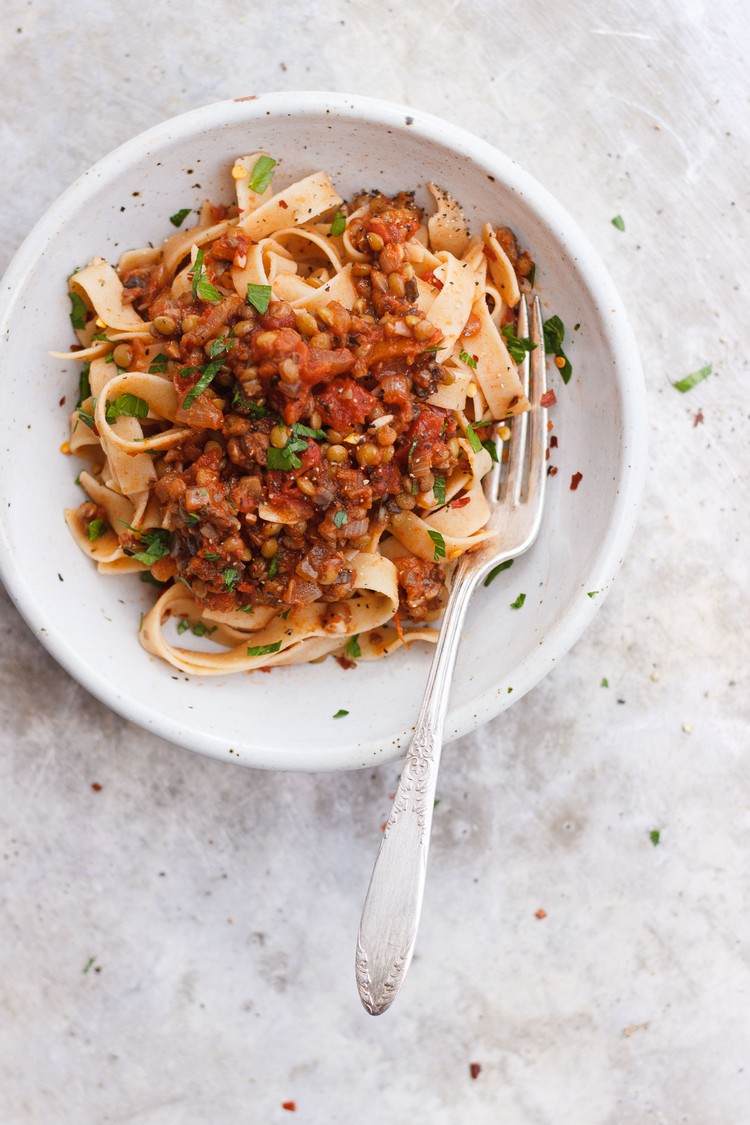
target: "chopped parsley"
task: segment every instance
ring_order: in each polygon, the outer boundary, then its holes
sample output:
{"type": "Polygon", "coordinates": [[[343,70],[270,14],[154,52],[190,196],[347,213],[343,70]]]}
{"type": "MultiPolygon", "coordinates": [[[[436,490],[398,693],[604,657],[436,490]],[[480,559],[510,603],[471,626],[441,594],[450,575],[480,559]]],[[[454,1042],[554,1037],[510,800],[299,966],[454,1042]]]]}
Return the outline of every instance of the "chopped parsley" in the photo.
{"type": "Polygon", "coordinates": [[[446,548],[445,541],[441,533],[432,529],[428,529],[428,534],[434,545],[434,560],[437,561],[446,557],[446,548]]]}
{"type": "Polygon", "coordinates": [[[212,359],[225,355],[235,346],[236,338],[229,336],[222,336],[211,341],[207,350],[209,357],[212,359]]]}
{"type": "Polygon", "coordinates": [[[514,559],[509,559],[504,561],[492,568],[484,580],[483,584],[485,587],[490,585],[491,583],[498,574],[510,568],[513,564],[514,559]]]}
{"type": "Polygon", "coordinates": [[[239,577],[239,573],[235,567],[228,567],[222,573],[222,577],[225,587],[228,591],[232,591],[236,585],[239,577]]]}
{"type": "Polygon", "coordinates": [[[489,454],[492,461],[497,463],[498,459],[496,443],[494,439],[487,439],[482,441],[483,448],[486,449],[489,454]]]}
{"type": "Polygon", "coordinates": [[[192,272],[192,295],[200,300],[212,303],[219,303],[222,299],[221,292],[206,278],[204,262],[204,252],[201,248],[197,253],[192,272]]]}
{"type": "Polygon", "coordinates": [[[589,591],[587,592],[587,596],[591,599],[592,599],[598,595],[600,591],[596,590],[592,590],[594,591],[589,591]]]}
{"type": "Polygon", "coordinates": [[[660,842],[660,829],[652,829],[649,833],[649,838],[653,846],[658,846],[660,842]]]}
{"type": "Polygon", "coordinates": [[[138,561],[149,568],[157,561],[169,553],[171,536],[167,529],[155,528],[138,532],[139,537],[145,545],[145,549],[134,553],[133,557],[138,561]]]}
{"type": "Polygon", "coordinates": [[[346,217],[343,212],[339,210],[335,214],[332,221],[330,231],[330,236],[338,236],[343,234],[346,228],[346,217]]]}
{"type": "Polygon", "coordinates": [[[681,393],[685,393],[712,374],[712,364],[707,364],[696,371],[673,383],[672,386],[681,393]]]}
{"type": "Polygon", "coordinates": [[[255,402],[245,395],[240,385],[236,385],[231,402],[232,409],[241,413],[247,412],[252,417],[258,419],[266,416],[268,412],[264,404],[255,402]]]}
{"type": "Polygon", "coordinates": [[[106,409],[106,421],[111,423],[121,416],[144,418],[148,415],[149,407],[146,401],[130,393],[126,393],[109,402],[106,409]]]}
{"type": "Polygon", "coordinates": [[[281,647],[281,640],[274,643],[266,645],[248,647],[247,652],[248,655],[254,657],[266,655],[275,653],[279,651],[281,647]]]}
{"type": "Polygon", "coordinates": [[[177,625],[177,632],[180,636],[190,628],[190,622],[185,618],[181,618],[177,625]]]}
{"type": "Polygon", "coordinates": [[[351,659],[357,659],[361,657],[361,648],[359,642],[359,634],[356,634],[348,639],[344,649],[345,655],[351,659]]]}
{"type": "Polygon", "coordinates": [[[437,475],[434,480],[433,489],[433,493],[437,505],[441,506],[445,504],[446,500],[446,482],[444,477],[437,475]]]}
{"type": "Polygon", "coordinates": [[[215,561],[221,558],[221,554],[214,552],[206,552],[203,554],[203,558],[209,561],[215,561]]]}
{"type": "Polygon", "coordinates": [[[514,609],[520,609],[524,605],[526,598],[526,593],[520,593],[514,602],[510,603],[510,607],[514,609]]]}
{"type": "Polygon", "coordinates": [[[268,568],[267,575],[269,579],[273,579],[277,575],[279,567],[279,563],[278,552],[270,561],[268,568]]]}
{"type": "Polygon", "coordinates": [[[95,421],[93,415],[79,408],[77,411],[77,418],[93,430],[95,427],[95,421]]]}
{"type": "Polygon", "coordinates": [[[272,178],[273,171],[277,164],[276,160],[263,154],[256,162],[250,175],[249,182],[249,187],[255,194],[262,194],[268,187],[272,178]]]}
{"type": "Polygon", "coordinates": [[[248,283],[246,293],[246,303],[255,308],[260,314],[264,314],[267,310],[272,296],[272,287],[269,285],[265,285],[253,283],[248,283]]]}
{"type": "Polygon", "coordinates": [[[201,620],[191,625],[187,618],[182,618],[177,625],[177,631],[180,635],[189,630],[194,635],[198,637],[210,636],[219,626],[206,626],[201,620]]]}
{"type": "Polygon", "coordinates": [[[101,518],[94,518],[87,525],[87,537],[90,542],[93,542],[99,538],[103,534],[106,529],[106,522],[101,518]]]}
{"type": "Polygon", "coordinates": [[[466,433],[466,437],[472,450],[477,453],[481,451],[482,447],[482,441],[476,432],[473,424],[469,423],[466,433]]]}
{"type": "Polygon", "coordinates": [[[156,374],[157,373],[165,373],[167,369],[168,357],[163,353],[159,353],[153,357],[148,369],[148,373],[156,374]]]}
{"type": "MultiPolygon", "coordinates": [[[[187,410],[193,403],[209,386],[223,365],[223,359],[213,360],[203,367],[200,377],[194,385],[187,393],[182,403],[182,409],[187,410]]],[[[191,373],[196,369],[187,368],[182,371],[183,376],[186,371],[191,373]]]]}
{"type": "Polygon", "coordinates": [[[473,369],[477,369],[477,359],[464,350],[459,351],[459,359],[468,366],[473,369]]]}
{"type": "Polygon", "coordinates": [[[182,208],[170,216],[169,220],[175,227],[179,228],[191,211],[191,208],[182,208]]]}
{"type": "Polygon", "coordinates": [[[345,510],[339,510],[334,515],[332,521],[335,527],[340,528],[347,524],[348,520],[348,516],[345,510]]]}
{"type": "Polygon", "coordinates": [[[74,329],[84,329],[86,324],[88,309],[86,304],[78,293],[74,292],[70,292],[69,297],[71,305],[70,314],[70,320],[71,324],[74,329]]]}
{"type": "Polygon", "coordinates": [[[605,688],[609,688],[609,682],[607,677],[603,677],[600,682],[600,687],[605,688]]]}
{"type": "Polygon", "coordinates": [[[625,232],[625,224],[622,216],[618,214],[614,217],[611,220],[612,225],[621,232],[625,232]]]}
{"type": "Polygon", "coordinates": [[[516,364],[522,363],[526,354],[534,350],[538,346],[528,337],[519,337],[515,334],[514,325],[508,324],[501,329],[501,333],[504,338],[509,353],[516,364]]]}
{"type": "Polygon", "coordinates": [[[301,461],[296,454],[307,449],[307,441],[292,437],[283,448],[279,449],[272,446],[268,446],[266,458],[267,467],[273,470],[288,471],[301,468],[301,461]]]}
{"type": "Polygon", "coordinates": [[[335,720],[349,715],[350,712],[345,709],[341,708],[332,716],[335,720]]]}
{"type": "Polygon", "coordinates": [[[306,436],[318,440],[327,440],[327,434],[321,429],[317,429],[309,427],[301,423],[297,422],[292,425],[292,431],[295,436],[300,437],[306,436]]]}
{"type": "Polygon", "coordinates": [[[561,378],[566,385],[572,376],[572,366],[563,349],[563,345],[565,334],[565,328],[561,319],[555,315],[544,322],[543,327],[544,341],[546,352],[554,355],[563,359],[564,363],[560,369],[561,378]]]}
{"type": "Polygon", "coordinates": [[[90,363],[86,361],[83,365],[79,375],[79,397],[76,406],[80,407],[85,400],[91,397],[91,390],[89,378],[90,368],[90,363]]]}

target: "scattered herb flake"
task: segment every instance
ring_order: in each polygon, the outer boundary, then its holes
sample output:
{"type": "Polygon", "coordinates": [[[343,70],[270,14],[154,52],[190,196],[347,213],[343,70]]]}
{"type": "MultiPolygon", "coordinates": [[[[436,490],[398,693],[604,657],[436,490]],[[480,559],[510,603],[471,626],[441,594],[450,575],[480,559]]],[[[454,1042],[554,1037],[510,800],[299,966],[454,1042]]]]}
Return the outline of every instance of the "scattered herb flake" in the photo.
{"type": "Polygon", "coordinates": [[[103,534],[106,529],[106,522],[101,518],[94,518],[87,525],[87,537],[90,542],[93,542],[99,538],[103,534]]]}
{"type": "Polygon", "coordinates": [[[276,160],[263,154],[256,162],[250,175],[249,182],[249,186],[252,191],[257,194],[262,194],[267,188],[271,182],[273,171],[277,164],[276,160]]]}
{"type": "Polygon", "coordinates": [[[361,648],[359,642],[359,634],[353,635],[355,636],[350,637],[345,646],[345,655],[351,659],[357,659],[361,657],[361,648]]]}
{"type": "Polygon", "coordinates": [[[89,957],[84,966],[82,972],[84,975],[88,973],[94,964],[95,962],[95,956],[89,957]]]}
{"type": "Polygon", "coordinates": [[[277,575],[279,567],[279,563],[278,552],[270,561],[268,568],[267,575],[269,579],[273,578],[277,575]]]}
{"type": "Polygon", "coordinates": [[[232,567],[227,567],[222,573],[222,578],[226,589],[229,591],[233,590],[239,577],[239,574],[236,568],[232,567]]]}
{"type": "Polygon", "coordinates": [[[343,234],[346,228],[346,217],[343,212],[339,210],[335,214],[332,221],[330,231],[330,236],[338,236],[343,234]]]}
{"type": "Polygon", "coordinates": [[[207,349],[209,357],[212,359],[225,355],[235,346],[236,338],[229,336],[222,336],[211,341],[207,349]]]}
{"type": "Polygon", "coordinates": [[[80,407],[85,400],[91,397],[91,390],[89,378],[90,368],[90,363],[86,361],[83,365],[79,375],[79,397],[76,406],[80,407]]]}
{"type": "Polygon", "coordinates": [[[555,315],[544,322],[543,327],[545,349],[547,353],[562,358],[565,364],[560,369],[561,378],[565,384],[569,383],[573,371],[572,366],[563,349],[565,333],[565,328],[561,319],[555,315]]]}
{"type": "Polygon", "coordinates": [[[446,551],[445,540],[441,533],[432,529],[428,529],[428,534],[434,545],[434,560],[437,561],[446,557],[446,551]]]}
{"type": "Polygon", "coordinates": [[[594,591],[589,591],[587,592],[587,596],[592,599],[598,595],[600,591],[598,590],[592,590],[594,591]]]}
{"type": "Polygon", "coordinates": [[[272,287],[269,285],[265,285],[253,283],[248,283],[246,293],[246,303],[255,308],[260,314],[264,314],[267,310],[272,296],[272,287]]]}
{"type": "Polygon", "coordinates": [[[170,532],[166,529],[155,528],[138,532],[140,538],[145,545],[147,549],[133,553],[134,558],[149,568],[157,561],[169,553],[171,537],[170,532]]]}
{"type": "Polygon", "coordinates": [[[600,687],[605,688],[609,688],[609,682],[607,677],[603,677],[600,682],[600,687]]]}
{"type": "Polygon", "coordinates": [[[266,655],[275,653],[279,651],[281,647],[281,640],[271,644],[259,646],[250,646],[247,651],[248,655],[254,657],[266,655]]]}
{"type": "Polygon", "coordinates": [[[345,709],[341,708],[333,715],[333,719],[338,719],[349,715],[349,711],[345,709]]]}
{"type": "Polygon", "coordinates": [[[707,364],[696,371],[673,383],[672,386],[681,393],[685,393],[712,374],[712,364],[707,364]]]}
{"type": "Polygon", "coordinates": [[[160,581],[153,576],[149,570],[146,571],[140,573],[139,577],[142,582],[149,584],[161,589],[167,584],[160,581]]]}
{"type": "Polygon", "coordinates": [[[78,293],[71,291],[69,297],[71,305],[70,314],[70,321],[73,328],[80,330],[85,328],[88,311],[87,305],[78,293]]]}
{"type": "MultiPolygon", "coordinates": [[[[182,409],[187,410],[193,403],[209,386],[223,365],[222,359],[213,360],[203,367],[200,377],[194,385],[187,393],[182,404],[182,409]]],[[[191,372],[195,369],[183,369],[183,375],[186,370],[191,372]]]]}
{"type": "Polygon", "coordinates": [[[660,843],[660,829],[652,829],[649,833],[649,838],[653,846],[658,846],[660,843]]]}
{"type": "Polygon", "coordinates": [[[163,353],[158,353],[151,361],[148,369],[148,373],[156,374],[157,373],[165,373],[167,369],[168,357],[163,353]]]}
{"type": "Polygon", "coordinates": [[[466,433],[466,437],[472,450],[475,452],[480,452],[482,448],[482,441],[476,432],[473,424],[469,423],[466,433]]]}
{"type": "Polygon", "coordinates": [[[492,461],[497,463],[498,459],[496,441],[493,439],[487,439],[482,441],[483,448],[486,449],[489,454],[492,461]]]}
{"type": "Polygon", "coordinates": [[[507,559],[491,569],[483,583],[484,587],[489,586],[496,576],[500,573],[510,568],[513,565],[514,559],[507,559]]]}
{"type": "Polygon", "coordinates": [[[461,350],[459,353],[459,359],[468,366],[473,369],[477,369],[477,361],[475,357],[471,355],[465,350],[461,350]]]}
{"type": "Polygon", "coordinates": [[[266,461],[268,468],[275,470],[288,471],[301,468],[301,461],[296,454],[307,449],[307,442],[301,439],[291,438],[283,448],[278,449],[270,445],[267,450],[266,461]]]}
{"type": "Polygon", "coordinates": [[[508,351],[515,363],[519,364],[523,362],[525,355],[535,349],[537,345],[531,341],[530,337],[517,337],[513,324],[507,324],[501,329],[501,333],[505,340],[508,351]]]}
{"type": "Polygon", "coordinates": [[[192,271],[192,291],[193,297],[212,303],[218,303],[222,300],[222,296],[216,287],[208,281],[205,275],[204,256],[204,250],[198,250],[192,271]]]}
{"type": "Polygon", "coordinates": [[[622,216],[618,214],[614,217],[611,220],[612,225],[621,232],[625,232],[625,224],[622,216]]]}
{"type": "Polygon", "coordinates": [[[191,208],[182,208],[170,216],[169,220],[175,227],[179,228],[191,211],[191,208]]]}
{"type": "Polygon", "coordinates": [[[347,524],[348,520],[348,516],[345,510],[339,510],[334,515],[332,521],[335,527],[340,528],[347,524]]]}
{"type": "Polygon", "coordinates": [[[436,475],[434,481],[433,488],[433,492],[437,506],[441,506],[444,505],[446,501],[446,482],[444,476],[436,475]]]}
{"type": "Polygon", "coordinates": [[[526,593],[520,593],[514,602],[510,603],[510,607],[514,609],[520,609],[524,605],[526,598],[526,593]]]}
{"type": "Polygon", "coordinates": [[[77,409],[77,418],[93,430],[95,427],[95,421],[93,415],[81,409],[77,409]]]}
{"type": "Polygon", "coordinates": [[[177,632],[180,636],[190,628],[189,621],[185,618],[181,618],[177,625],[177,632]]]}
{"type": "Polygon", "coordinates": [[[122,416],[144,418],[148,415],[149,406],[146,401],[130,393],[126,393],[108,402],[106,410],[106,419],[110,424],[122,416]]]}

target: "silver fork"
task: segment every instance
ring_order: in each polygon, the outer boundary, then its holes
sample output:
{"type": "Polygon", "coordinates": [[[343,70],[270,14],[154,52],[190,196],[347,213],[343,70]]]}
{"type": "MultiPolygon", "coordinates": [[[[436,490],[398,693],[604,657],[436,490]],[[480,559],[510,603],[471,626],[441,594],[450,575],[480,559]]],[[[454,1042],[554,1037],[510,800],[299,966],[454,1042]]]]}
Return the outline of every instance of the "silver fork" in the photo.
{"type": "Polygon", "coordinates": [[[386,824],[363,907],[356,948],[356,977],[360,998],[369,1014],[380,1015],[391,1005],[405,979],[412,958],[421,911],[432,820],[445,717],[458,645],[469,599],[479,583],[492,568],[525,552],[535,541],[541,522],[546,476],[547,409],[539,404],[547,386],[540,298],[534,298],[530,328],[526,297],[522,297],[519,309],[517,336],[529,337],[536,346],[520,366],[520,378],[533,408],[513,418],[506,473],[501,456],[485,479],[485,492],[492,511],[488,525],[497,535],[482,548],[462,556],[457,564],[414,735],[404,762],[391,814],[386,824]]]}

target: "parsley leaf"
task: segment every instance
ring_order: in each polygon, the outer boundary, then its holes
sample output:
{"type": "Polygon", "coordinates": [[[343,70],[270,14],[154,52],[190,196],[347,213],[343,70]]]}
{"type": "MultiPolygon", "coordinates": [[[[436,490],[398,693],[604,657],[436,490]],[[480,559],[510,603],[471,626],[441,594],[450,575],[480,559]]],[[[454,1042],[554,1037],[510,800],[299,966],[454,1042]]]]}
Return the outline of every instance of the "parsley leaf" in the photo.
{"type": "Polygon", "coordinates": [[[205,275],[204,258],[204,252],[201,248],[197,253],[192,272],[192,291],[193,297],[212,303],[219,303],[222,299],[221,295],[214,285],[209,282],[205,275]]]}
{"type": "Polygon", "coordinates": [[[460,350],[458,358],[464,363],[472,369],[476,369],[477,365],[477,360],[465,350],[460,350]]]}
{"type": "Polygon", "coordinates": [[[277,575],[279,567],[279,562],[278,553],[272,557],[268,566],[267,575],[269,579],[273,579],[277,575]]]}
{"type": "Polygon", "coordinates": [[[543,327],[544,341],[546,352],[564,359],[564,365],[560,370],[561,378],[565,384],[569,383],[573,371],[572,366],[563,349],[563,345],[565,334],[565,328],[561,319],[555,315],[544,322],[543,327]]]}
{"type": "Polygon", "coordinates": [[[270,445],[267,450],[266,461],[269,469],[285,471],[301,468],[301,460],[295,455],[307,449],[307,441],[292,437],[283,448],[278,449],[270,445]]]}
{"type": "Polygon", "coordinates": [[[182,208],[172,215],[170,216],[169,220],[175,227],[179,228],[191,211],[191,208],[182,208]]]}
{"type": "Polygon", "coordinates": [[[78,419],[86,424],[92,431],[95,427],[95,421],[93,415],[79,408],[77,412],[78,419]]]}
{"type": "Polygon", "coordinates": [[[609,683],[608,678],[604,677],[603,676],[600,683],[600,687],[605,688],[609,688],[609,683]]]}
{"type": "Polygon", "coordinates": [[[202,621],[198,621],[191,627],[191,631],[196,637],[210,636],[219,626],[206,626],[202,621]]]}
{"type": "Polygon", "coordinates": [[[154,586],[162,590],[166,583],[160,581],[153,576],[150,571],[150,570],[139,573],[139,579],[143,582],[154,586]]]}
{"type": "Polygon", "coordinates": [[[271,644],[259,646],[252,646],[248,647],[247,652],[248,655],[254,657],[276,653],[280,650],[282,642],[280,640],[271,644]]]}
{"type": "Polygon", "coordinates": [[[505,340],[508,351],[515,363],[519,364],[523,362],[525,355],[535,349],[537,345],[531,341],[530,337],[518,337],[515,333],[513,324],[507,324],[501,329],[501,333],[505,340]]]}
{"type": "Polygon", "coordinates": [[[71,305],[70,314],[70,318],[71,324],[74,329],[81,329],[85,328],[88,311],[88,307],[79,294],[75,292],[70,292],[69,297],[71,305]]]}
{"type": "Polygon", "coordinates": [[[348,710],[341,708],[332,716],[334,719],[338,719],[342,717],[348,716],[350,712],[348,710]]]}
{"type": "Polygon", "coordinates": [[[228,567],[222,573],[222,578],[225,586],[228,591],[233,590],[239,577],[239,573],[235,567],[228,567]]]}
{"type": "Polygon", "coordinates": [[[611,222],[614,227],[623,233],[625,230],[625,224],[622,216],[619,214],[612,218],[611,222]]]}
{"type": "Polygon", "coordinates": [[[357,659],[361,657],[361,648],[359,642],[359,633],[349,638],[344,648],[345,655],[351,659],[357,659]]]}
{"type": "Polygon", "coordinates": [[[653,846],[658,846],[660,842],[660,829],[652,829],[649,833],[649,838],[653,846]]]}
{"type": "Polygon", "coordinates": [[[106,410],[106,419],[110,424],[122,416],[144,418],[148,415],[149,407],[146,401],[130,393],[126,393],[108,402],[106,410]]]}
{"type": "Polygon", "coordinates": [[[482,441],[483,448],[486,449],[490,456],[492,461],[496,463],[498,462],[497,447],[494,438],[482,441]]]}
{"type": "Polygon", "coordinates": [[[510,607],[516,609],[520,609],[524,605],[526,598],[526,593],[520,593],[514,602],[510,603],[510,607]]]}
{"type": "Polygon", "coordinates": [[[133,558],[150,568],[154,563],[169,553],[171,536],[167,529],[155,528],[139,532],[139,537],[146,546],[145,550],[134,552],[133,558]]]}
{"type": "Polygon", "coordinates": [[[90,363],[86,361],[83,365],[79,375],[79,397],[76,406],[80,407],[85,400],[91,397],[91,390],[89,378],[90,367],[90,363]]]}
{"type": "Polygon", "coordinates": [[[685,393],[712,374],[712,364],[707,364],[696,371],[673,383],[672,386],[681,393],[685,393]]]}
{"type": "Polygon", "coordinates": [[[473,425],[471,423],[467,426],[466,437],[472,450],[475,452],[479,452],[482,448],[482,442],[475,430],[473,425]]]}
{"type": "Polygon", "coordinates": [[[106,529],[106,522],[101,518],[96,518],[87,523],[87,537],[90,542],[94,542],[96,540],[103,534],[106,529]]]}
{"type": "Polygon", "coordinates": [[[599,593],[598,589],[593,591],[589,591],[587,592],[587,596],[591,599],[595,598],[599,593]]]}
{"type": "Polygon", "coordinates": [[[214,552],[204,552],[203,558],[209,561],[215,561],[221,559],[221,554],[214,552]]]}
{"type": "Polygon", "coordinates": [[[224,336],[214,339],[209,343],[207,351],[210,358],[214,359],[220,356],[226,355],[235,345],[236,339],[230,336],[224,336]]]}
{"type": "Polygon", "coordinates": [[[344,233],[346,226],[346,217],[343,212],[339,210],[335,214],[332,221],[330,231],[330,236],[338,236],[344,233]]]}
{"type": "Polygon", "coordinates": [[[167,369],[168,357],[163,353],[159,353],[153,357],[148,369],[148,373],[165,373],[167,369]]]}
{"type": "Polygon", "coordinates": [[[445,541],[441,533],[432,529],[428,529],[428,534],[434,545],[434,560],[437,561],[446,557],[446,550],[445,541]]]}
{"type": "Polygon", "coordinates": [[[334,515],[332,521],[335,527],[340,528],[347,524],[348,520],[348,516],[345,510],[339,510],[334,515]]]}
{"type": "MultiPolygon", "coordinates": [[[[193,403],[209,386],[223,365],[223,360],[213,360],[202,369],[202,373],[200,377],[194,385],[187,393],[182,403],[182,409],[187,410],[193,403]]],[[[182,372],[188,371],[192,372],[194,369],[187,368],[182,372]]]]}
{"type": "Polygon", "coordinates": [[[249,182],[249,186],[252,191],[257,194],[262,194],[267,188],[271,182],[273,171],[277,164],[276,160],[263,154],[256,162],[250,175],[249,182]]]}
{"type": "Polygon", "coordinates": [[[264,285],[253,283],[248,283],[246,294],[246,303],[255,308],[260,314],[264,314],[267,310],[272,296],[272,289],[271,285],[264,285]]]}
{"type": "Polygon", "coordinates": [[[440,506],[445,504],[446,500],[446,482],[444,477],[439,475],[434,477],[433,492],[435,498],[436,504],[440,506]]]}
{"type": "Polygon", "coordinates": [[[508,559],[491,569],[483,583],[484,587],[489,586],[496,576],[503,571],[509,569],[513,564],[514,559],[508,559]]]}
{"type": "Polygon", "coordinates": [[[294,423],[292,426],[292,431],[295,436],[300,437],[304,436],[320,440],[327,440],[327,434],[321,429],[312,428],[300,423],[294,423]]]}
{"type": "Polygon", "coordinates": [[[185,618],[181,618],[177,625],[177,631],[178,635],[181,635],[189,629],[190,625],[189,621],[185,618]]]}

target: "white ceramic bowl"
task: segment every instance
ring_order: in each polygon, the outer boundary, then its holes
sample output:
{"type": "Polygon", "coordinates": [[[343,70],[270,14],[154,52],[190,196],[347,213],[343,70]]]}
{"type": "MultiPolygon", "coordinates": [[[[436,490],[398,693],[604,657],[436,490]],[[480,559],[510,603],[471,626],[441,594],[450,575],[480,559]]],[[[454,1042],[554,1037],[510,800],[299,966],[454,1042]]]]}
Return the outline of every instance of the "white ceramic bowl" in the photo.
{"type": "Polygon", "coordinates": [[[377,185],[388,192],[434,180],[455,193],[475,226],[488,219],[511,226],[538,261],[537,280],[549,314],[559,313],[569,330],[575,374],[567,388],[553,375],[559,403],[552,413],[559,442],[542,531],[533,550],[474,597],[460,650],[447,724],[448,739],[465,733],[499,713],[535,685],[578,638],[600,605],[632,533],[645,465],[644,391],[638,353],[619,298],[593,249],[560,205],[518,166],[487,143],[435,117],[382,101],[352,96],[309,92],[272,94],[214,104],[167,121],[125,144],[82,175],[43,216],[12,261],[0,290],[1,414],[6,432],[0,451],[0,566],[3,580],[24,618],[53,656],[90,691],[125,717],[185,747],[245,765],[304,770],[362,767],[396,758],[405,746],[415,719],[431,653],[423,646],[345,672],[333,661],[248,676],[190,679],[147,655],[136,640],[139,614],[153,595],[136,577],[102,577],[75,546],[63,521],[63,508],[81,502],[73,480],[79,463],[58,453],[76,391],[77,366],[47,356],[70,343],[66,279],[72,268],[99,253],[115,261],[123,249],[158,241],[169,232],[168,216],[181,207],[232,197],[229,171],[234,155],[265,148],[279,157],[282,183],[325,168],[343,195],[377,185]],[[508,608],[521,590],[528,596],[522,610],[508,608]],[[584,474],[578,491],[568,489],[573,472],[584,474]],[[348,718],[332,719],[339,707],[349,710],[348,718]]]}

